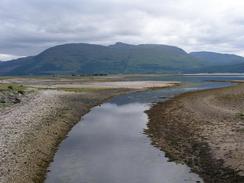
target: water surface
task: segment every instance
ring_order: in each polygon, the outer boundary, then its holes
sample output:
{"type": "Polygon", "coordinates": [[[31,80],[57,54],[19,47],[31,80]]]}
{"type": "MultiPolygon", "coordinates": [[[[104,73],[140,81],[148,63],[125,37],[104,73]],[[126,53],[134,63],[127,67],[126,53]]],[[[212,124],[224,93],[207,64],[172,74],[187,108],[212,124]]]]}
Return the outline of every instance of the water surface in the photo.
{"type": "MultiPolygon", "coordinates": [[[[47,176],[46,183],[60,182],[71,183],[180,183],[204,182],[196,173],[191,173],[190,168],[185,165],[169,162],[164,153],[158,149],[152,146],[150,140],[143,132],[148,122],[147,115],[143,112],[149,109],[152,104],[161,100],[165,100],[177,94],[193,90],[221,87],[229,85],[229,83],[216,83],[204,82],[206,78],[197,77],[180,78],[186,82],[196,82],[189,87],[167,88],[165,89],[134,93],[116,97],[100,106],[95,107],[86,115],[80,121],[71,131],[68,137],[64,140],[55,156],[54,160],[49,169],[51,170],[47,176]]],[[[156,78],[159,80],[167,80],[164,78],[156,78]]],[[[220,79],[226,80],[225,76],[220,79]]],[[[209,76],[207,79],[212,79],[209,76]]]]}
{"type": "Polygon", "coordinates": [[[119,105],[111,103],[106,103],[99,107],[96,107],[88,114],[84,118],[71,132],[66,140],[65,140],[55,158],[54,162],[51,167],[51,171],[48,176],[46,182],[98,183],[156,183],[171,183],[194,182],[201,180],[196,174],[190,173],[190,169],[183,165],[178,165],[167,160],[162,152],[150,145],[150,140],[143,133],[143,129],[146,128],[147,119],[147,115],[143,112],[149,108],[149,104],[133,103],[119,105]]]}

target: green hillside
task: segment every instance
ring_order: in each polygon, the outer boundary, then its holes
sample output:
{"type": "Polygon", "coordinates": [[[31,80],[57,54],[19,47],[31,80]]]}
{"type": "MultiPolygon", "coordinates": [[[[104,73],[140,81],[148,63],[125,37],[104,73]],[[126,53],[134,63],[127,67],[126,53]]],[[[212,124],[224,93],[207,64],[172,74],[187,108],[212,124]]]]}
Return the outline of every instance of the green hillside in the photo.
{"type": "Polygon", "coordinates": [[[203,52],[192,52],[189,54],[201,61],[204,65],[209,66],[226,65],[239,64],[244,63],[244,58],[240,56],[231,54],[224,54],[212,52],[201,51],[203,52]]]}
{"type": "Polygon", "coordinates": [[[137,45],[132,45],[121,43],[117,43],[113,45],[106,46],[79,43],[81,44],[69,44],[61,45],[50,48],[39,54],[33,57],[22,58],[6,63],[1,64],[0,75],[31,75],[54,74],[89,74],[102,73],[106,74],[125,73],[147,73],[170,72],[181,72],[189,68],[198,68],[200,64],[197,59],[188,54],[182,49],[172,46],[151,44],[137,45]]]}
{"type": "Polygon", "coordinates": [[[37,75],[60,74],[107,74],[130,73],[183,73],[206,72],[244,72],[244,58],[236,55],[232,55],[209,52],[193,52],[189,54],[177,47],[165,45],[153,44],[132,45],[119,42],[113,45],[107,46],[81,43],[60,45],[50,48],[35,56],[22,58],[6,62],[0,62],[0,75],[37,75]]]}

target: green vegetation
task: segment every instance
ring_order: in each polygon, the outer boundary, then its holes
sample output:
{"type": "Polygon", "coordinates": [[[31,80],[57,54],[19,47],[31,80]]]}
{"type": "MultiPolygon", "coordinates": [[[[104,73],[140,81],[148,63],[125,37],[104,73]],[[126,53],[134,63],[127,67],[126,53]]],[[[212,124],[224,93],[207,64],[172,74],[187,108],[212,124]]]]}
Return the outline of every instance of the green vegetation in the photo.
{"type": "Polygon", "coordinates": [[[0,86],[0,108],[6,107],[20,102],[21,100],[21,96],[25,94],[26,87],[22,86],[24,85],[15,84],[1,83],[0,86]]]}
{"type": "Polygon", "coordinates": [[[26,87],[22,86],[24,85],[15,84],[1,83],[0,86],[0,93],[1,91],[5,91],[9,90],[17,92],[21,94],[24,94],[26,87]]]}
{"type": "Polygon", "coordinates": [[[108,46],[90,44],[78,43],[76,44],[68,44],[52,47],[35,56],[22,58],[9,62],[4,62],[0,64],[0,75],[74,75],[97,75],[125,73],[183,73],[206,72],[244,72],[244,58],[236,55],[232,55],[207,52],[194,52],[189,54],[177,47],[165,45],[153,44],[132,45],[123,43],[118,43],[108,46]]]}
{"type": "Polygon", "coordinates": [[[228,65],[233,64],[231,65],[238,64],[244,63],[244,59],[243,57],[231,54],[224,54],[212,52],[191,52],[190,55],[191,55],[198,59],[202,61],[204,65],[209,66],[213,66],[228,65]]]}
{"type": "Polygon", "coordinates": [[[203,65],[201,68],[198,68],[193,71],[196,72],[217,72],[221,73],[228,72],[233,72],[240,73],[244,72],[244,58],[240,56],[231,54],[224,54],[212,52],[193,52],[189,54],[191,55],[200,61],[203,65]]]}
{"type": "Polygon", "coordinates": [[[92,75],[126,73],[163,73],[181,72],[190,68],[198,68],[200,64],[197,59],[188,54],[183,50],[174,46],[160,45],[130,45],[122,43],[118,43],[110,46],[106,46],[87,44],[69,44],[57,46],[48,49],[38,55],[33,57],[21,58],[14,61],[1,63],[0,75],[46,75],[50,74],[53,75],[66,74],[73,75],[77,74],[88,75],[92,75]]]}

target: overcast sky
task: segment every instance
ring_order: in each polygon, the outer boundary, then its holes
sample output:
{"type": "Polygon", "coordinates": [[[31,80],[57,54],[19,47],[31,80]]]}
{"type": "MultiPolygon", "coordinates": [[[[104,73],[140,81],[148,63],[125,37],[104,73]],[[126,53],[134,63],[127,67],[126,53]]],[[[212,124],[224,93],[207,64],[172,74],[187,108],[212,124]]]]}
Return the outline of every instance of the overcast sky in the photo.
{"type": "Polygon", "coordinates": [[[195,51],[204,50],[239,54],[244,56],[244,0],[0,0],[0,60],[7,60],[14,57],[34,55],[51,46],[59,44],[75,42],[82,42],[103,44],[107,45],[118,41],[137,44],[144,43],[153,43],[166,44],[178,46],[188,51],[195,51]]]}

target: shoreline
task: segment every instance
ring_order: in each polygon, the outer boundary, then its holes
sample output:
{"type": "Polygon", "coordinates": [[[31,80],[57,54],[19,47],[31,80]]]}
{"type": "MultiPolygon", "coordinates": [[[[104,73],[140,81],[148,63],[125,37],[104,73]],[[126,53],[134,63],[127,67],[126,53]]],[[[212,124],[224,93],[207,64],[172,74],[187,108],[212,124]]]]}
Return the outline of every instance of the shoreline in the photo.
{"type": "MultiPolygon", "coordinates": [[[[153,87],[146,87],[142,89],[128,88],[85,89],[79,88],[63,88],[38,90],[31,94],[28,99],[26,99],[18,104],[9,107],[4,110],[0,111],[0,116],[1,126],[0,130],[1,134],[0,139],[0,155],[1,159],[0,164],[0,182],[13,182],[17,183],[28,182],[32,182],[39,183],[44,182],[48,167],[51,161],[52,161],[60,143],[66,138],[68,133],[74,125],[78,123],[82,117],[84,115],[89,112],[91,108],[101,104],[113,97],[131,92],[138,92],[153,89],[153,87]]],[[[160,88],[177,86],[177,83],[163,83],[160,88]]]]}
{"type": "Polygon", "coordinates": [[[38,121],[33,124],[20,124],[25,126],[15,128],[17,129],[6,129],[9,128],[7,125],[0,128],[6,128],[4,133],[9,134],[7,137],[2,137],[1,133],[1,150],[0,154],[2,158],[1,163],[1,182],[13,182],[17,183],[28,182],[43,182],[49,165],[53,158],[58,148],[58,146],[66,137],[71,128],[78,122],[82,116],[89,112],[92,107],[94,107],[115,96],[127,93],[130,90],[113,89],[115,90],[105,90],[97,92],[86,93],[57,91],[44,90],[39,92],[23,104],[19,104],[8,109],[0,116],[0,120],[2,121],[4,117],[14,112],[15,109],[27,106],[31,103],[34,103],[30,106],[34,108],[33,104],[42,106],[39,102],[45,102],[50,104],[40,107],[38,106],[37,109],[44,110],[39,113],[31,111],[23,111],[26,113],[20,121],[24,118],[33,118],[38,121]]]}
{"type": "Polygon", "coordinates": [[[153,145],[164,151],[169,159],[180,163],[184,163],[191,167],[192,171],[197,173],[204,179],[205,183],[210,183],[214,182],[219,183],[240,183],[244,181],[244,143],[242,139],[244,139],[244,118],[242,118],[242,112],[244,112],[244,84],[237,85],[223,88],[203,90],[184,93],[166,101],[155,104],[147,112],[149,119],[148,128],[144,131],[150,138],[153,145]]]}

